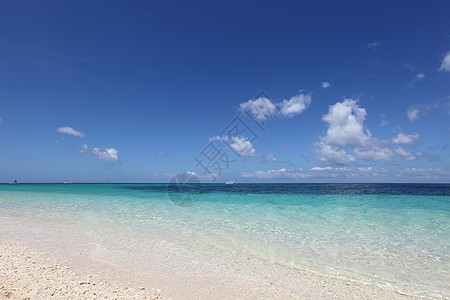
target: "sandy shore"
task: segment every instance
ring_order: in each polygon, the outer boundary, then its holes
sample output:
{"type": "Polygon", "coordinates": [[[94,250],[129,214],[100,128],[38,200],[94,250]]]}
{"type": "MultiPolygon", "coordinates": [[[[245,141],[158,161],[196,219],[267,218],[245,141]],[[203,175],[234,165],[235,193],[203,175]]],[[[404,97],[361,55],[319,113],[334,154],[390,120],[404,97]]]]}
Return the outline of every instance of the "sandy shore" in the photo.
{"type": "Polygon", "coordinates": [[[140,247],[121,248],[116,240],[107,241],[101,236],[84,235],[84,231],[73,230],[62,226],[57,226],[13,218],[0,218],[0,299],[149,299],[171,298],[176,299],[367,299],[445,299],[445,296],[422,290],[415,290],[410,288],[367,278],[363,280],[331,273],[322,274],[309,270],[301,270],[264,262],[257,259],[238,259],[239,256],[219,257],[208,252],[191,252],[178,248],[164,248],[149,246],[144,250],[140,247]]]}
{"type": "Polygon", "coordinates": [[[79,274],[70,267],[62,265],[54,261],[44,252],[30,250],[12,243],[6,244],[0,244],[0,299],[47,299],[51,298],[60,299],[79,299],[83,298],[92,299],[161,299],[160,290],[152,289],[148,290],[143,287],[134,286],[132,287],[123,285],[118,282],[107,281],[101,276],[94,274],[79,274]]]}

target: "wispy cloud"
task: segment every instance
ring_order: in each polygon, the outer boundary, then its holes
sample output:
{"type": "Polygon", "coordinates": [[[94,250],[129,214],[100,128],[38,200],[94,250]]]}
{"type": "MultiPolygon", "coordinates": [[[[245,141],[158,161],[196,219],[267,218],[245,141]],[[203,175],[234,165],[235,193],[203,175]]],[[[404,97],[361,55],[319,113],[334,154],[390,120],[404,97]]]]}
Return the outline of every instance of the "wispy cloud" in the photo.
{"type": "Polygon", "coordinates": [[[367,44],[367,48],[372,49],[370,50],[374,51],[378,48],[381,47],[381,43],[377,41],[373,41],[375,42],[371,42],[367,44]]]}
{"type": "Polygon", "coordinates": [[[387,119],[386,121],[386,117],[385,114],[381,113],[383,114],[380,114],[381,119],[380,126],[383,127],[391,124],[387,119]]]}
{"type": "Polygon", "coordinates": [[[278,160],[272,153],[268,153],[265,157],[264,160],[268,162],[274,162],[278,160]]]}
{"type": "Polygon", "coordinates": [[[156,154],[158,157],[165,157],[169,156],[169,154],[161,152],[160,152],[156,154]]]}
{"type": "Polygon", "coordinates": [[[323,81],[321,84],[322,88],[324,88],[325,89],[330,87],[331,85],[331,83],[329,82],[323,81]]]}
{"type": "Polygon", "coordinates": [[[65,134],[73,135],[78,137],[83,138],[85,137],[85,134],[70,127],[66,127],[68,126],[64,127],[57,128],[57,132],[65,134]]]}
{"type": "Polygon", "coordinates": [[[446,100],[448,101],[439,101],[432,103],[423,103],[415,104],[409,107],[406,112],[408,119],[412,122],[413,122],[426,115],[435,110],[440,110],[445,112],[450,115],[450,101],[446,100]]]}
{"type": "Polygon", "coordinates": [[[411,64],[404,64],[404,67],[410,71],[414,71],[415,70],[415,66],[411,64]]]}
{"type": "Polygon", "coordinates": [[[424,73],[418,73],[413,79],[409,86],[410,88],[412,87],[418,82],[422,81],[426,76],[424,73]]]}
{"type": "Polygon", "coordinates": [[[445,71],[450,72],[450,50],[444,57],[439,69],[439,71],[445,71]]]}

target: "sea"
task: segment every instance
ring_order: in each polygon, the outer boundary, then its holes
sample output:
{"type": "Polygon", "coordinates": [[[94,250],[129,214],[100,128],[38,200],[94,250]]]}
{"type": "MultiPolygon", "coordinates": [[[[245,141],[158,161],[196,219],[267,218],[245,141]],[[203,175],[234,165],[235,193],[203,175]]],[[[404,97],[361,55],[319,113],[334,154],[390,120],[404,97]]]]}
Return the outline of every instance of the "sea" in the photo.
{"type": "Polygon", "coordinates": [[[0,225],[11,224],[11,220],[19,220],[78,230],[90,235],[117,242],[142,252],[150,245],[183,250],[188,253],[209,253],[219,256],[247,258],[292,269],[306,269],[324,273],[334,273],[353,278],[367,279],[394,284],[402,287],[430,291],[446,297],[450,296],[450,184],[192,184],[188,185],[166,184],[0,184],[0,225]]]}

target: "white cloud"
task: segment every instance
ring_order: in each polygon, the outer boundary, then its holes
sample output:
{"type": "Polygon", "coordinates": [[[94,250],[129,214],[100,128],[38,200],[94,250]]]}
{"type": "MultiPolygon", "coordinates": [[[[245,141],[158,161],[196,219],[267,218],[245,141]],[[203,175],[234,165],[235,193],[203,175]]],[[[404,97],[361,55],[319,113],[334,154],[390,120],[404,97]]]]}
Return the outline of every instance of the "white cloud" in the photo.
{"type": "Polygon", "coordinates": [[[438,101],[431,103],[423,103],[415,104],[409,107],[406,112],[409,120],[412,122],[426,115],[435,110],[443,111],[444,112],[450,115],[450,101],[446,100],[442,101],[438,101]]]}
{"type": "Polygon", "coordinates": [[[450,179],[450,171],[443,170],[438,168],[429,168],[425,169],[421,168],[406,168],[397,172],[397,177],[402,178],[406,178],[418,180],[422,181],[427,181],[431,180],[435,181],[437,180],[443,182],[448,182],[450,179]]]}
{"type": "Polygon", "coordinates": [[[285,168],[272,170],[260,170],[252,172],[242,172],[241,175],[243,178],[268,180],[273,179],[293,179],[297,180],[304,179],[321,179],[342,181],[365,182],[371,182],[375,181],[384,182],[389,181],[389,178],[401,178],[406,181],[416,180],[421,181],[436,181],[447,182],[450,178],[450,171],[430,168],[426,169],[418,168],[408,168],[400,170],[389,170],[382,168],[378,169],[371,166],[352,168],[342,167],[314,167],[309,170],[297,169],[289,169],[285,168]]]}
{"type": "Polygon", "coordinates": [[[119,159],[118,152],[116,149],[112,148],[93,148],[91,152],[98,158],[103,160],[118,161],[119,159]]]}
{"type": "Polygon", "coordinates": [[[373,41],[375,42],[370,42],[367,46],[367,48],[372,49],[374,51],[379,47],[382,45],[377,41],[373,41]]]}
{"type": "Polygon", "coordinates": [[[83,144],[78,152],[82,154],[90,155],[94,155],[96,158],[104,160],[114,161],[118,161],[119,159],[118,151],[116,149],[112,148],[99,148],[95,147],[90,150],[88,146],[89,145],[83,144]]]}
{"type": "Polygon", "coordinates": [[[386,118],[385,114],[381,113],[380,115],[381,119],[380,125],[381,127],[385,126],[390,125],[390,122],[386,120],[386,118]]]}
{"type": "Polygon", "coordinates": [[[413,107],[409,107],[407,111],[407,115],[409,120],[412,122],[418,119],[419,117],[419,111],[418,109],[413,107]]]}
{"type": "Polygon", "coordinates": [[[230,147],[241,156],[248,157],[257,155],[256,154],[256,152],[251,142],[244,137],[237,137],[237,136],[232,138],[232,142],[230,143],[230,147]]]}
{"type": "Polygon", "coordinates": [[[158,157],[163,157],[170,156],[166,153],[161,152],[156,154],[158,157]]]}
{"type": "Polygon", "coordinates": [[[329,112],[321,119],[329,124],[327,134],[322,140],[328,144],[340,146],[365,146],[371,141],[371,133],[365,130],[363,125],[366,115],[366,109],[358,107],[357,100],[350,99],[346,99],[342,102],[339,102],[329,107],[329,112]]]}
{"type": "Polygon", "coordinates": [[[309,170],[314,171],[321,171],[328,170],[332,170],[332,167],[314,167],[309,170]]]}
{"type": "Polygon", "coordinates": [[[88,151],[88,145],[84,144],[85,145],[82,145],[80,150],[78,151],[81,153],[87,153],[88,151]]]}
{"type": "Polygon", "coordinates": [[[357,159],[365,160],[370,161],[379,161],[381,160],[390,161],[393,159],[393,155],[392,151],[388,148],[384,147],[380,147],[374,146],[376,147],[356,148],[355,149],[354,154],[357,159]]]}
{"type": "Polygon", "coordinates": [[[390,125],[390,122],[384,119],[382,119],[380,123],[380,127],[381,125],[382,127],[385,126],[390,125]]]}
{"type": "Polygon", "coordinates": [[[419,134],[415,133],[416,134],[407,135],[404,133],[398,133],[398,135],[392,139],[392,141],[395,145],[396,144],[413,145],[414,144],[419,140],[420,136],[419,134]]]}
{"type": "Polygon", "coordinates": [[[266,179],[284,179],[282,178],[299,179],[324,178],[349,178],[355,180],[359,180],[362,178],[372,179],[374,177],[385,177],[387,170],[383,169],[374,169],[371,167],[352,169],[340,167],[314,167],[309,170],[303,170],[302,168],[296,169],[290,169],[284,168],[264,171],[260,170],[252,172],[242,172],[241,176],[245,178],[266,179]]]}
{"type": "Polygon", "coordinates": [[[439,69],[439,71],[446,71],[450,72],[450,50],[445,56],[443,60],[439,69]]]}
{"type": "Polygon", "coordinates": [[[310,105],[311,101],[311,95],[307,94],[300,94],[295,96],[288,100],[284,100],[279,104],[280,108],[280,114],[287,117],[291,117],[297,114],[301,113],[310,105]]]}
{"type": "Polygon", "coordinates": [[[321,162],[328,164],[337,165],[343,165],[357,160],[353,156],[349,154],[344,150],[326,143],[322,142],[318,142],[314,144],[316,152],[317,159],[321,162]]]}
{"type": "Polygon", "coordinates": [[[67,127],[63,127],[57,128],[57,132],[65,134],[73,135],[78,137],[83,138],[85,137],[85,134],[74,129],[66,126],[67,127]]]}
{"type": "Polygon", "coordinates": [[[275,114],[276,110],[277,109],[275,104],[269,99],[265,97],[261,97],[254,100],[249,100],[246,102],[240,104],[240,109],[243,111],[248,111],[259,120],[263,121],[271,117],[275,114]]]}
{"type": "Polygon", "coordinates": [[[263,121],[277,115],[279,116],[290,117],[301,113],[308,107],[311,102],[311,94],[306,94],[301,93],[293,97],[288,100],[286,99],[281,102],[276,103],[265,97],[260,97],[256,99],[241,103],[239,106],[239,110],[248,112],[254,116],[257,120],[263,121]]]}
{"type": "MultiPolygon", "coordinates": [[[[358,106],[358,101],[353,99],[343,99],[345,100],[330,106],[329,111],[322,119],[328,123],[328,127],[326,136],[320,138],[319,142],[314,143],[314,148],[317,160],[328,165],[344,165],[358,160],[375,161],[393,161],[395,156],[408,160],[412,160],[421,156],[421,153],[414,154],[404,151],[401,148],[393,149],[389,146],[390,142],[385,140],[379,140],[373,136],[364,126],[366,115],[366,110],[358,106]],[[349,152],[353,150],[353,153],[349,152]]],[[[415,144],[418,140],[420,136],[418,134],[408,135],[400,133],[392,139],[392,143],[396,144],[411,145],[415,144]]],[[[383,120],[385,115],[382,115],[383,120]]]]}
{"type": "Polygon", "coordinates": [[[230,138],[227,136],[216,136],[214,137],[209,139],[210,142],[215,140],[224,142],[225,143],[240,156],[247,157],[256,156],[256,152],[251,142],[246,138],[242,136],[241,137],[235,136],[230,138]]]}
{"type": "Polygon", "coordinates": [[[395,153],[396,155],[401,157],[407,160],[415,160],[423,155],[421,152],[419,152],[415,154],[413,154],[407,151],[401,147],[397,147],[399,148],[395,149],[395,153]]]}
{"type": "Polygon", "coordinates": [[[268,153],[265,157],[264,159],[265,161],[274,162],[278,160],[272,153],[268,153]]]}
{"type": "Polygon", "coordinates": [[[410,88],[414,86],[414,84],[418,82],[423,80],[426,77],[424,73],[419,73],[413,78],[412,82],[409,85],[410,88]]]}
{"type": "Polygon", "coordinates": [[[328,88],[332,85],[328,82],[323,81],[321,84],[322,88],[326,89],[327,88],[328,88]]]}
{"type": "Polygon", "coordinates": [[[421,80],[425,78],[426,77],[424,73],[419,73],[416,75],[416,79],[421,80]]]}

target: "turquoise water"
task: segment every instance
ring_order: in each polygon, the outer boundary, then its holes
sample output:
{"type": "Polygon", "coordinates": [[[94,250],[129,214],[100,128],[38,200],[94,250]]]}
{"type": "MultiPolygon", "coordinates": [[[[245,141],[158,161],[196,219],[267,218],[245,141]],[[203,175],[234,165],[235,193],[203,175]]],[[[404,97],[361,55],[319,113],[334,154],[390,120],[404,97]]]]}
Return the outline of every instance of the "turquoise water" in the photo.
{"type": "Polygon", "coordinates": [[[119,184],[21,184],[17,185],[0,185],[0,217],[33,220],[37,222],[76,228],[90,234],[131,243],[138,249],[144,249],[148,243],[179,247],[195,252],[203,251],[220,255],[255,258],[267,264],[276,264],[290,268],[311,269],[320,272],[330,272],[391,282],[395,284],[416,287],[446,294],[450,293],[450,185],[358,184],[325,184],[207,185],[201,186],[193,204],[189,206],[174,205],[165,185],[119,184]]]}

